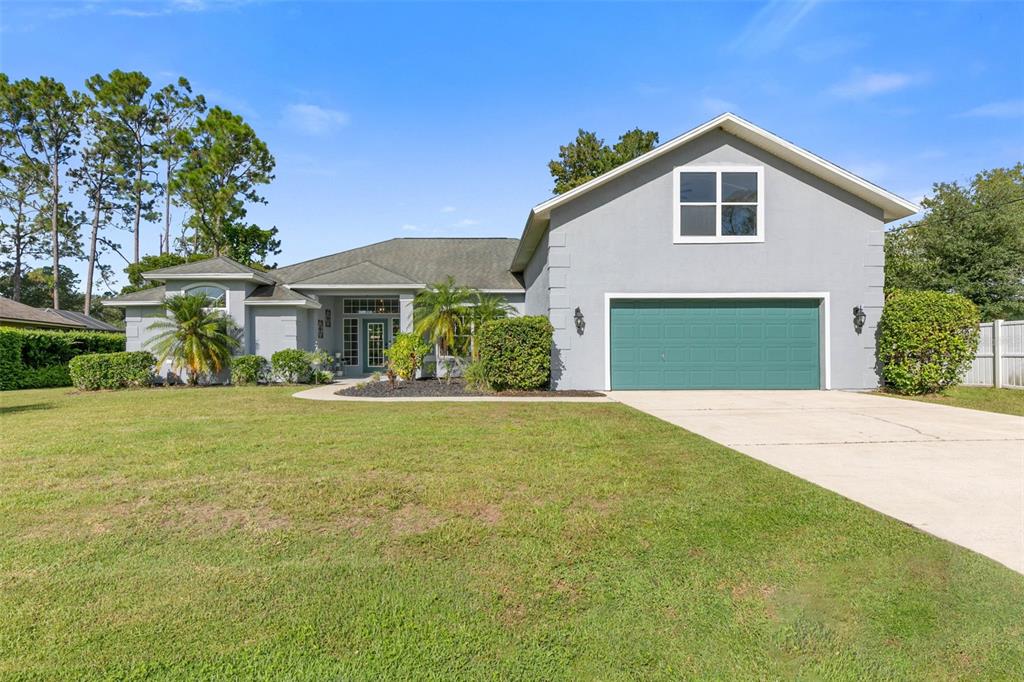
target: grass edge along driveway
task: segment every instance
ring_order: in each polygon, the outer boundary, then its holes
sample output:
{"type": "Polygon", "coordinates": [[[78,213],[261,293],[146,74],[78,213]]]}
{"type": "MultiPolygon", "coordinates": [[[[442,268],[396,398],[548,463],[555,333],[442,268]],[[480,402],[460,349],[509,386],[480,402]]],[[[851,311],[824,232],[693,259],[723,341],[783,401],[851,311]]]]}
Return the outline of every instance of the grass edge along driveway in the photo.
{"type": "Polygon", "coordinates": [[[476,403],[438,404],[321,403],[290,399],[291,388],[208,388],[77,394],[65,389],[0,393],[0,677],[311,678],[341,677],[552,678],[806,677],[838,679],[1011,677],[1024,667],[1024,579],[994,562],[920,532],[757,461],[621,405],[476,403]]]}

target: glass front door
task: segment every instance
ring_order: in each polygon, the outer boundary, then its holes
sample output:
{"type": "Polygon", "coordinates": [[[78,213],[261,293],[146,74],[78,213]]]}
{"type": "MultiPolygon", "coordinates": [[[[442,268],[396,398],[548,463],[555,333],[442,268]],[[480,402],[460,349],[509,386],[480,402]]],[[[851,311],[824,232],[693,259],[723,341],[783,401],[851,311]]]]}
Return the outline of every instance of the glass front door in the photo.
{"type": "Polygon", "coordinates": [[[363,325],[364,350],[363,369],[369,372],[382,370],[385,365],[384,351],[387,346],[387,320],[364,320],[363,325]]]}

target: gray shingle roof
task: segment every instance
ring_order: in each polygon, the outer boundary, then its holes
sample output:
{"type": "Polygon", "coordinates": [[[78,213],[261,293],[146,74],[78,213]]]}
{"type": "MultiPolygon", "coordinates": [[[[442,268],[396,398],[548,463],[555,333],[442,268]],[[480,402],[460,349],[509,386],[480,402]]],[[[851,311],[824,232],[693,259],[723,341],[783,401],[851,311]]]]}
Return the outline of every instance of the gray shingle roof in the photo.
{"type": "Polygon", "coordinates": [[[278,280],[291,285],[313,281],[317,284],[374,284],[374,281],[354,281],[359,277],[382,279],[378,284],[398,284],[406,282],[382,281],[386,270],[388,278],[398,274],[413,284],[432,284],[452,275],[458,284],[481,289],[523,290],[522,283],[508,270],[519,240],[506,238],[397,238],[276,269],[272,274],[278,280]]]}
{"type": "Polygon", "coordinates": [[[166,292],[166,286],[159,286],[117,296],[103,301],[104,305],[111,305],[128,304],[135,302],[162,301],[166,292]]]}
{"type": "Polygon", "coordinates": [[[205,275],[241,275],[247,277],[255,276],[266,281],[270,281],[274,279],[266,273],[244,265],[224,256],[219,256],[212,258],[186,263],[180,265],[152,270],[143,273],[146,278],[158,280],[168,277],[180,277],[186,275],[200,276],[205,275]]]}
{"type": "Polygon", "coordinates": [[[303,280],[305,284],[374,285],[422,285],[403,275],[382,267],[370,261],[364,261],[303,280]]]}
{"type": "Polygon", "coordinates": [[[82,329],[86,327],[82,322],[71,320],[49,309],[38,309],[4,297],[0,297],[0,322],[5,321],[22,324],[44,327],[58,327],[78,329],[82,329]]]}
{"type": "Polygon", "coordinates": [[[256,288],[246,297],[245,304],[252,304],[282,302],[294,302],[298,304],[311,304],[319,308],[319,304],[313,299],[304,295],[289,289],[282,285],[263,285],[256,288]]]}
{"type": "Polygon", "coordinates": [[[90,330],[95,331],[113,332],[124,333],[124,330],[118,328],[104,321],[81,312],[62,310],[57,311],[49,310],[71,321],[80,323],[90,330]]]}

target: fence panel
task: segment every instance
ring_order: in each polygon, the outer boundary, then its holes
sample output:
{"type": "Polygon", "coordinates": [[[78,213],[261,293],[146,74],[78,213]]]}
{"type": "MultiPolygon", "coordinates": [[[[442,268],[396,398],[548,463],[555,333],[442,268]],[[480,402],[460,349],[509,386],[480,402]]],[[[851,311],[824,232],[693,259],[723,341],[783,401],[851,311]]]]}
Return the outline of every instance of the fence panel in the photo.
{"type": "Polygon", "coordinates": [[[989,386],[999,386],[1014,388],[1024,388],[1024,320],[1000,321],[980,324],[979,342],[977,354],[964,379],[964,385],[989,386]]]}

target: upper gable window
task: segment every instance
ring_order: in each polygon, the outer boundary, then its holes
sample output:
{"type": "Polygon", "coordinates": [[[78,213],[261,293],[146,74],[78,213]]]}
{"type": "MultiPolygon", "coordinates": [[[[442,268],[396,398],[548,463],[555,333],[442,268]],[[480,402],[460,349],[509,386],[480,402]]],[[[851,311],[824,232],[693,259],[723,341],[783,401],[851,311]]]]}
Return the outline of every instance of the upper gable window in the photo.
{"type": "Polygon", "coordinates": [[[684,166],[674,170],[674,216],[673,237],[674,243],[717,243],[760,242],[764,240],[763,167],[730,166],[712,167],[684,166]]]}
{"type": "Polygon", "coordinates": [[[226,308],[226,293],[224,289],[213,285],[196,285],[185,288],[184,293],[190,295],[206,295],[212,302],[210,308],[226,308]]]}

